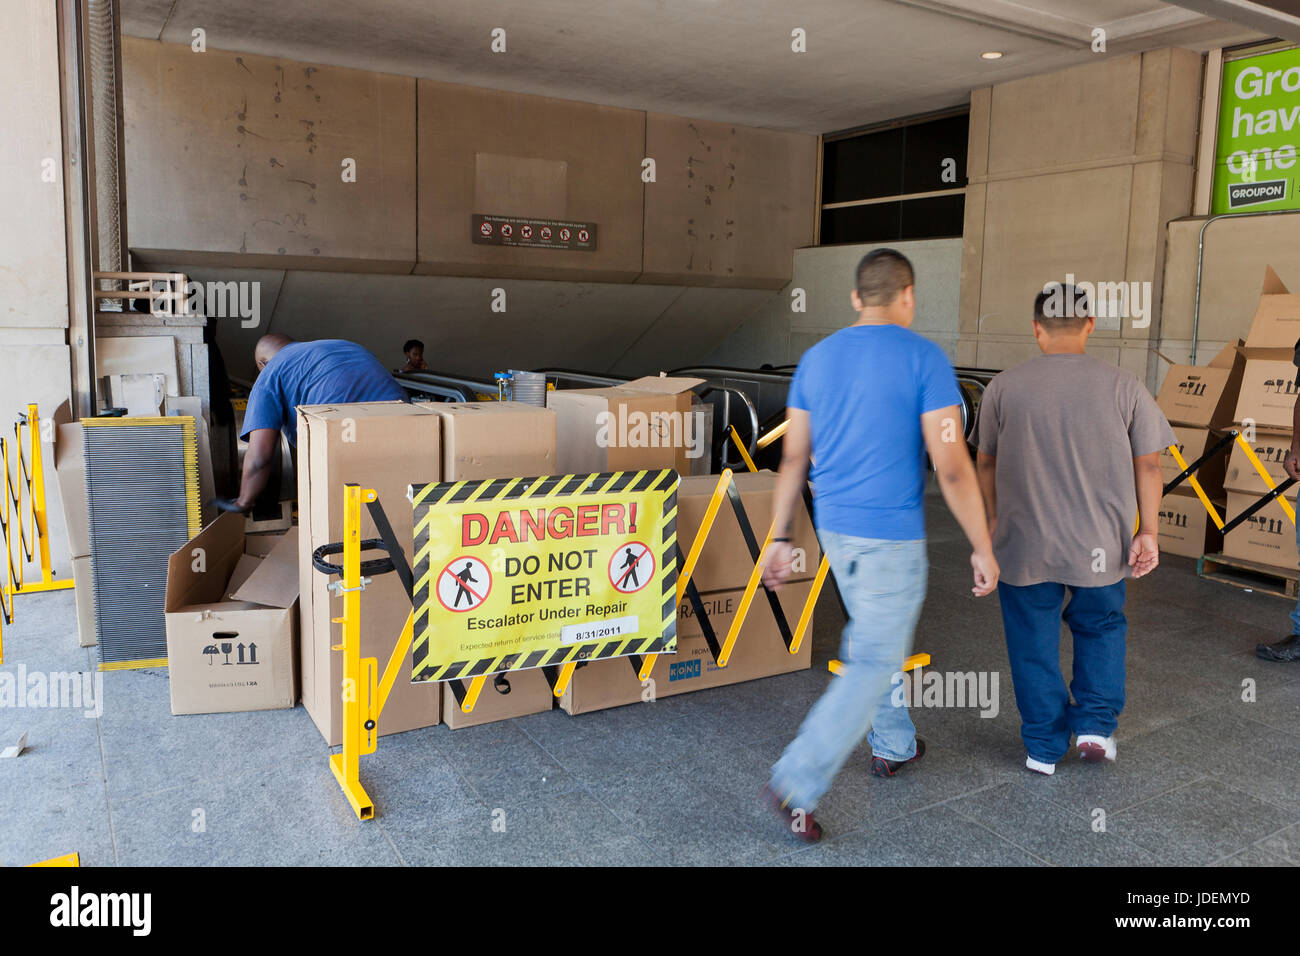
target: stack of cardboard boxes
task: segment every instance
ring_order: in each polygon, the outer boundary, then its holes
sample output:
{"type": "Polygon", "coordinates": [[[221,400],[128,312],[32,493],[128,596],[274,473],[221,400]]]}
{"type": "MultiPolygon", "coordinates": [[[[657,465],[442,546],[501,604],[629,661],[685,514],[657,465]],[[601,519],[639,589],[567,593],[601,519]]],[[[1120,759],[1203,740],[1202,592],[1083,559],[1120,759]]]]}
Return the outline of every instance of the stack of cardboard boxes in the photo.
{"type": "MultiPolygon", "coordinates": [[[[1297,367],[1292,363],[1300,334],[1300,295],[1290,293],[1271,267],[1265,273],[1264,290],[1243,348],[1238,350],[1245,361],[1234,420],[1276,485],[1287,479],[1282,465],[1291,446],[1293,413],[1297,398],[1297,367]]],[[[1296,530],[1279,502],[1273,501],[1224,537],[1223,555],[1292,571],[1297,568],[1296,530]]],[[[1233,447],[1225,477],[1228,517],[1238,515],[1269,490],[1241,447],[1233,447]]],[[[1284,494],[1294,505],[1297,491],[1294,486],[1284,494]]]]}
{"type": "MultiPolygon", "coordinates": [[[[340,604],[310,560],[315,548],[343,540],[342,489],[349,482],[374,490],[411,564],[413,517],[406,487],[427,482],[671,467],[688,476],[709,453],[709,431],[691,391],[698,379],[641,379],[619,387],[551,392],[548,409],[514,402],[428,403],[386,402],[300,407],[297,413],[299,527],[270,548],[252,542],[238,516],[224,515],[174,555],[168,572],[169,652],[173,657],[173,712],[191,713],[293,706],[299,697],[329,745],[342,743],[342,680],[340,604]],[[255,681],[243,680],[251,666],[251,639],[265,674],[255,681]]],[[[758,591],[727,669],[716,667],[689,599],[679,609],[677,655],[662,655],[652,675],[656,697],[809,667],[811,652],[811,622],[798,654],[789,654],[768,599],[758,591]]],[[[412,663],[409,652],[378,721],[381,736],[446,722],[452,729],[550,710],[556,702],[541,670],[516,671],[490,680],[469,715],[442,684],[409,682],[412,663]]],[[[725,500],[693,576],[719,642],[734,622],[754,562],[735,512],[725,500]]],[[[411,606],[396,574],[374,575],[362,598],[361,654],[386,666],[411,606]]],[[[645,699],[645,688],[626,659],[593,662],[577,669],[561,704],[575,714],[645,699]]],[[[793,580],[778,597],[789,626],[795,629],[821,558],[810,520],[801,508],[793,535],[799,554],[793,580]]],[[[775,475],[769,472],[735,476],[752,535],[761,542],[771,524],[775,475]]],[[[684,477],[678,493],[678,535],[684,549],[693,541],[718,478],[684,477]]],[[[362,509],[362,539],[379,537],[367,509],[362,509]]]]}
{"type": "MultiPolygon", "coordinates": [[[[1235,347],[1229,345],[1206,366],[1175,365],[1168,372],[1157,398],[1157,403],[1172,426],[1181,458],[1190,465],[1221,438],[1232,425],[1244,364],[1235,347]]],[[[1162,552],[1192,557],[1219,550],[1223,539],[1190,484],[1186,480],[1161,500],[1159,516],[1159,545],[1162,552]]],[[[1221,454],[1197,472],[1198,481],[1221,515],[1224,507],[1224,458],[1221,454]]],[[[1168,449],[1161,453],[1162,481],[1168,483],[1183,470],[1168,449]]]]}

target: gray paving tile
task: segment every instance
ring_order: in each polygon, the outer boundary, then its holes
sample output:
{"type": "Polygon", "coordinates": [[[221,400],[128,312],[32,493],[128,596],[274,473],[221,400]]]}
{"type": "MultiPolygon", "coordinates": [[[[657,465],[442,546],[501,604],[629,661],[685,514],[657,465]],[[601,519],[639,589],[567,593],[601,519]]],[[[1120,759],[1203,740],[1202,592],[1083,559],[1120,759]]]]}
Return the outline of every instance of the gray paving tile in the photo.
{"type": "Polygon", "coordinates": [[[1045,861],[1057,865],[1149,866],[1158,862],[1153,854],[1113,834],[1107,829],[1095,829],[1098,818],[1091,815],[1066,810],[1044,799],[1022,783],[1005,783],[952,801],[947,806],[1029,851],[1045,861]]]}
{"type": "Polygon", "coordinates": [[[773,863],[784,866],[1041,866],[1041,860],[947,806],[940,806],[923,810],[878,826],[836,837],[833,833],[815,846],[775,859],[773,863]]]}
{"type": "Polygon", "coordinates": [[[1257,845],[1248,848],[1211,865],[1219,867],[1284,867],[1298,865],[1275,856],[1266,850],[1257,845]]]}
{"type": "Polygon", "coordinates": [[[181,866],[272,865],[309,866],[391,865],[399,860],[376,822],[358,821],[324,760],[299,758],[285,763],[273,772],[257,772],[234,777],[201,780],[163,791],[134,794],[129,800],[113,803],[114,827],[120,864],[136,866],[181,866]]]}
{"type": "Polygon", "coordinates": [[[484,801],[495,806],[506,796],[541,795],[552,793],[566,793],[580,788],[580,782],[510,720],[454,730],[442,726],[434,727],[430,739],[446,758],[450,766],[484,801]]]}
{"type": "MultiPolygon", "coordinates": [[[[82,866],[110,866],[116,863],[106,796],[102,783],[59,786],[47,784],[17,787],[0,777],[0,862],[5,866],[20,866],[75,852],[79,853],[82,866]]],[[[0,763],[16,763],[24,758],[0,763]]]]}
{"type": "Polygon", "coordinates": [[[1300,865],[1300,824],[1295,824],[1279,832],[1268,836],[1258,841],[1255,845],[1281,860],[1293,865],[1300,865]]]}
{"type": "Polygon", "coordinates": [[[1151,851],[1162,864],[1205,865],[1241,850],[1292,823],[1284,812],[1218,780],[1205,778],[1109,815],[1108,824],[1112,832],[1151,851]]]}

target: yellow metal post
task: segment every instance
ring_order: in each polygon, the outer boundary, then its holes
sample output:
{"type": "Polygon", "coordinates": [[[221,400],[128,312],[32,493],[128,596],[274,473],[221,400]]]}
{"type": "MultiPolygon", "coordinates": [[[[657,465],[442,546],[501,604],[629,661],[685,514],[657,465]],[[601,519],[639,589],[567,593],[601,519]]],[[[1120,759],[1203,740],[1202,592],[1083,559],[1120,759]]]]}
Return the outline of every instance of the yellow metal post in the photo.
{"type": "MultiPolygon", "coordinates": [[[[929,665],[932,659],[928,653],[918,653],[910,656],[904,660],[901,670],[905,672],[929,665]]],[[[843,663],[837,659],[833,659],[828,662],[828,669],[832,674],[836,675],[840,674],[843,669],[843,663]]]]}
{"type": "MultiPolygon", "coordinates": [[[[1242,449],[1251,463],[1255,468],[1270,491],[1276,488],[1276,485],[1262,463],[1239,431],[1236,436],[1236,442],[1242,449]]],[[[1276,499],[1293,524],[1296,524],[1296,514],[1290,502],[1286,500],[1285,495],[1280,495],[1276,499]]],[[[1218,525],[1222,529],[1222,522],[1218,525]]]]}
{"type": "MultiPolygon", "coordinates": [[[[697,562],[713,525],[722,501],[732,481],[733,471],[727,467],[720,474],[700,525],[677,580],[676,589],[676,606],[680,606],[697,562]]],[[[648,680],[657,660],[658,654],[650,654],[645,657],[639,675],[640,681],[648,680]]]]}
{"type": "Polygon", "coordinates": [[[360,573],[361,502],[376,500],[376,491],[348,483],[344,488],[343,571],[339,588],[343,602],[343,616],[335,620],[342,624],[342,644],[334,647],[343,652],[343,753],[330,755],[331,769],[359,819],[371,819],[374,815],[373,802],[360,783],[359,768],[363,734],[377,732],[374,707],[377,695],[375,684],[377,664],[374,658],[366,659],[365,674],[360,656],[360,596],[363,585],[360,573]]]}
{"type": "Polygon", "coordinates": [[[755,472],[758,470],[755,464],[744,445],[733,424],[729,428],[732,439],[744,462],[750,472],[755,472]]]}
{"type": "Polygon", "coordinates": [[[729,631],[721,649],[717,663],[719,667],[725,667],[727,664],[760,582],[765,558],[775,530],[775,521],[767,532],[751,574],[729,631]]]}
{"type": "Polygon", "coordinates": [[[552,692],[556,698],[562,697],[566,690],[576,669],[577,665],[577,661],[569,661],[562,666],[554,687],[552,692]]]}
{"type": "Polygon", "coordinates": [[[472,713],[486,681],[486,675],[480,675],[471,679],[471,680],[461,705],[462,712],[467,714],[472,713]]]}
{"type": "Polygon", "coordinates": [[[789,420],[787,419],[779,425],[761,437],[756,442],[756,447],[760,449],[764,449],[779,438],[783,436],[788,429],[789,425],[789,420]]]}
{"type": "MultiPolygon", "coordinates": [[[[1201,486],[1195,475],[1188,475],[1188,481],[1217,528],[1221,531],[1224,526],[1224,521],[1219,515],[1201,486]]],[[[1171,445],[1168,449],[1181,470],[1185,471],[1189,466],[1179,451],[1176,445],[1171,445]]],[[[1238,433],[1237,440],[1242,443],[1249,455],[1254,456],[1238,433]]]]}

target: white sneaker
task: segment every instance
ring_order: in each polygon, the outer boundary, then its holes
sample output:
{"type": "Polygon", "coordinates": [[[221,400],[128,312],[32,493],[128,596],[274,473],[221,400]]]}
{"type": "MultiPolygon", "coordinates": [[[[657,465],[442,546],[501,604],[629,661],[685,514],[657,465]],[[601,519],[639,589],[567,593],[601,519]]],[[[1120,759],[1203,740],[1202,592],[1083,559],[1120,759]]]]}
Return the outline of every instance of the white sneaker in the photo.
{"type": "Polygon", "coordinates": [[[1092,734],[1080,734],[1076,740],[1076,748],[1084,761],[1095,762],[1103,760],[1112,762],[1116,759],[1117,745],[1113,735],[1104,737],[1092,734]]]}
{"type": "Polygon", "coordinates": [[[1052,776],[1055,771],[1055,764],[1040,762],[1031,757],[1027,757],[1026,762],[1027,769],[1043,775],[1052,776]]]}

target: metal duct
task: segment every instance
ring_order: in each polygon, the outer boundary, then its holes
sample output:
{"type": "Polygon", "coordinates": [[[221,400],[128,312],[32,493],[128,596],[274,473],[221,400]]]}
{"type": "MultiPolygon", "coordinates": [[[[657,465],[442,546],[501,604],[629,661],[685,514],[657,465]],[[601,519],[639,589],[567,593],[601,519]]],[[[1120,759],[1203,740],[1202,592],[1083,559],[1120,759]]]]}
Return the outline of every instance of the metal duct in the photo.
{"type": "Polygon", "coordinates": [[[98,242],[96,270],[105,272],[124,271],[123,245],[124,241],[122,165],[119,31],[116,0],[87,0],[86,40],[88,58],[87,83],[91,103],[93,176],[96,199],[95,207],[98,242]]]}

